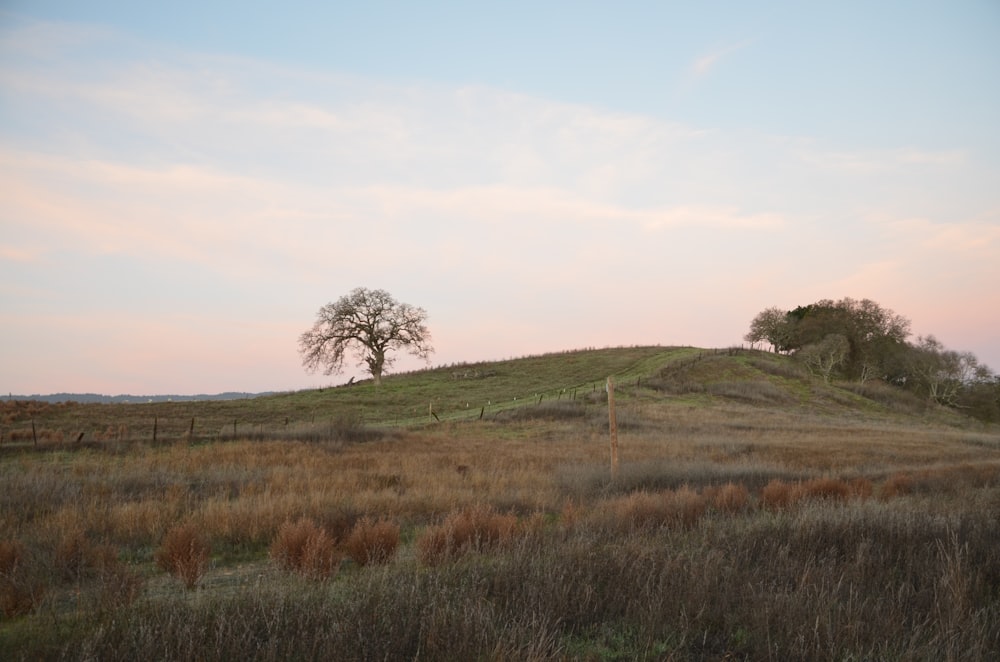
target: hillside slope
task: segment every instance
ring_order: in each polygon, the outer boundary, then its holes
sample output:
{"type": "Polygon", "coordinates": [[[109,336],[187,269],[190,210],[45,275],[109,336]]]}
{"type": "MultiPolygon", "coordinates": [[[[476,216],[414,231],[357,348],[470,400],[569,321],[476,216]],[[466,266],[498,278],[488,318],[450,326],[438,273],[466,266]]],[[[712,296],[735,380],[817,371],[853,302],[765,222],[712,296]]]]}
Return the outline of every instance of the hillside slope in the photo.
{"type": "Polygon", "coordinates": [[[960,426],[978,424],[954,412],[932,407],[899,389],[877,384],[827,384],[809,374],[790,357],[741,349],[716,350],[653,346],[571,351],[499,361],[454,365],[388,376],[378,388],[369,382],[238,400],[162,402],[131,404],[95,404],[10,401],[0,404],[0,432],[3,443],[96,441],[229,436],[295,436],[318,426],[337,428],[420,426],[445,422],[571,416],[585,410],[598,419],[606,401],[606,379],[613,376],[619,407],[748,407],[855,419],[927,421],[960,426]]]}

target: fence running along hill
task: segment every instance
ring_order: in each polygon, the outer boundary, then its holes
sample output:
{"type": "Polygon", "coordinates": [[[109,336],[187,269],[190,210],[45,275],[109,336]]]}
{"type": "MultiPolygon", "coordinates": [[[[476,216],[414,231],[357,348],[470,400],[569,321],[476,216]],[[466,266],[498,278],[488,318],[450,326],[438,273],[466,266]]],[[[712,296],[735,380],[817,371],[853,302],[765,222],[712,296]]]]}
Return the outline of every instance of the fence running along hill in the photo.
{"type": "Polygon", "coordinates": [[[264,396],[252,399],[212,401],[183,401],[125,404],[97,404],[26,402],[0,402],[0,447],[145,441],[166,442],[220,438],[271,438],[316,439],[365,436],[361,430],[415,427],[452,421],[493,420],[533,407],[550,407],[557,417],[558,409],[604,402],[606,377],[613,376],[620,397],[628,397],[630,388],[641,388],[643,381],[667,365],[682,364],[709,355],[734,350],[705,350],[688,347],[628,347],[598,350],[584,350],[478,364],[462,364],[388,376],[380,387],[367,383],[264,396]]]}

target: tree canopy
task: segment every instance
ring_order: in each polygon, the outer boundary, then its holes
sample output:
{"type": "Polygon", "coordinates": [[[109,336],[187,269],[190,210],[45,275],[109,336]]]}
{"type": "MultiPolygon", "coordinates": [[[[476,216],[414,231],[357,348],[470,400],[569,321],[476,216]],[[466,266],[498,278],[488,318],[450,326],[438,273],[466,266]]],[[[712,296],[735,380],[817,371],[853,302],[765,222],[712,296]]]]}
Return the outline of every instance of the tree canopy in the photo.
{"type": "Polygon", "coordinates": [[[787,311],[772,307],[761,312],[752,320],[750,330],[743,338],[751,343],[767,342],[778,352],[797,352],[812,346],[824,344],[825,339],[831,335],[843,336],[847,342],[846,356],[838,364],[847,376],[865,381],[873,377],[881,377],[885,372],[885,362],[897,349],[903,346],[910,333],[909,320],[869,299],[857,300],[845,298],[835,302],[828,299],[787,311]]]}
{"type": "Polygon", "coordinates": [[[755,316],[744,339],[752,343],[768,343],[774,351],[792,354],[814,373],[829,381],[834,377],[865,382],[874,378],[917,393],[933,403],[963,409],[984,420],[1000,420],[1000,378],[979,362],[972,353],[949,350],[933,336],[920,336],[915,343],[909,343],[910,321],[869,299],[857,300],[845,298],[838,301],[823,300],[786,311],[776,307],[767,308],[755,316]]]}
{"type": "Polygon", "coordinates": [[[304,367],[311,372],[322,368],[327,375],[342,372],[346,354],[351,350],[359,360],[358,364],[367,368],[376,385],[380,385],[383,372],[395,361],[391,353],[403,349],[425,361],[434,350],[430,344],[430,334],[425,324],[428,313],[421,308],[398,302],[386,290],[357,288],[336,301],[320,308],[314,326],[299,337],[299,345],[304,367]]]}

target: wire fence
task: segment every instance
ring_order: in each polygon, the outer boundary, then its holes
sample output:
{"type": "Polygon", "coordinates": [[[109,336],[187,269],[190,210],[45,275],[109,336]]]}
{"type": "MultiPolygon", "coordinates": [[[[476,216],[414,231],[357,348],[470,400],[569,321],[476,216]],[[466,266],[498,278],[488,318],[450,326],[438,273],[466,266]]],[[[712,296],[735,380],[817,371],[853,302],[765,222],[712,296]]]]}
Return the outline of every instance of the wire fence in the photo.
{"type": "MultiPolygon", "coordinates": [[[[218,418],[201,420],[196,416],[166,418],[155,416],[149,421],[130,419],[127,423],[115,422],[91,427],[88,432],[66,432],[62,429],[41,428],[33,418],[29,426],[0,432],[0,449],[13,447],[138,442],[163,443],[190,442],[214,439],[282,439],[311,441],[334,440],[357,441],[378,437],[381,431],[423,427],[440,424],[481,420],[492,421],[535,407],[548,407],[558,416],[557,408],[586,408],[606,404],[606,379],[525,392],[521,395],[492,398],[460,405],[429,401],[425,407],[417,406],[391,416],[348,406],[339,411],[311,416],[271,414],[267,420],[241,420],[239,416],[220,425],[218,418]]],[[[641,361],[628,370],[611,375],[615,381],[616,397],[627,402],[630,397],[637,396],[658,370],[641,361]]],[[[740,347],[721,350],[700,350],[677,357],[668,364],[673,368],[680,368],[712,355],[740,351],[740,347]]]]}

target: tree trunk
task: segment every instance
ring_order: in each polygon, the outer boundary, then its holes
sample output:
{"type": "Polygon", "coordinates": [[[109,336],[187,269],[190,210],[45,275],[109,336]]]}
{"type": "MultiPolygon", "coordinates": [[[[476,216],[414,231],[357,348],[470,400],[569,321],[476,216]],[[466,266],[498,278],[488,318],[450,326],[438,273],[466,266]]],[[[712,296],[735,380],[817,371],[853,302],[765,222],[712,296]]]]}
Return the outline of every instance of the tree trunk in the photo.
{"type": "Polygon", "coordinates": [[[384,352],[375,352],[369,361],[369,365],[375,387],[380,386],[385,358],[384,352]]]}

